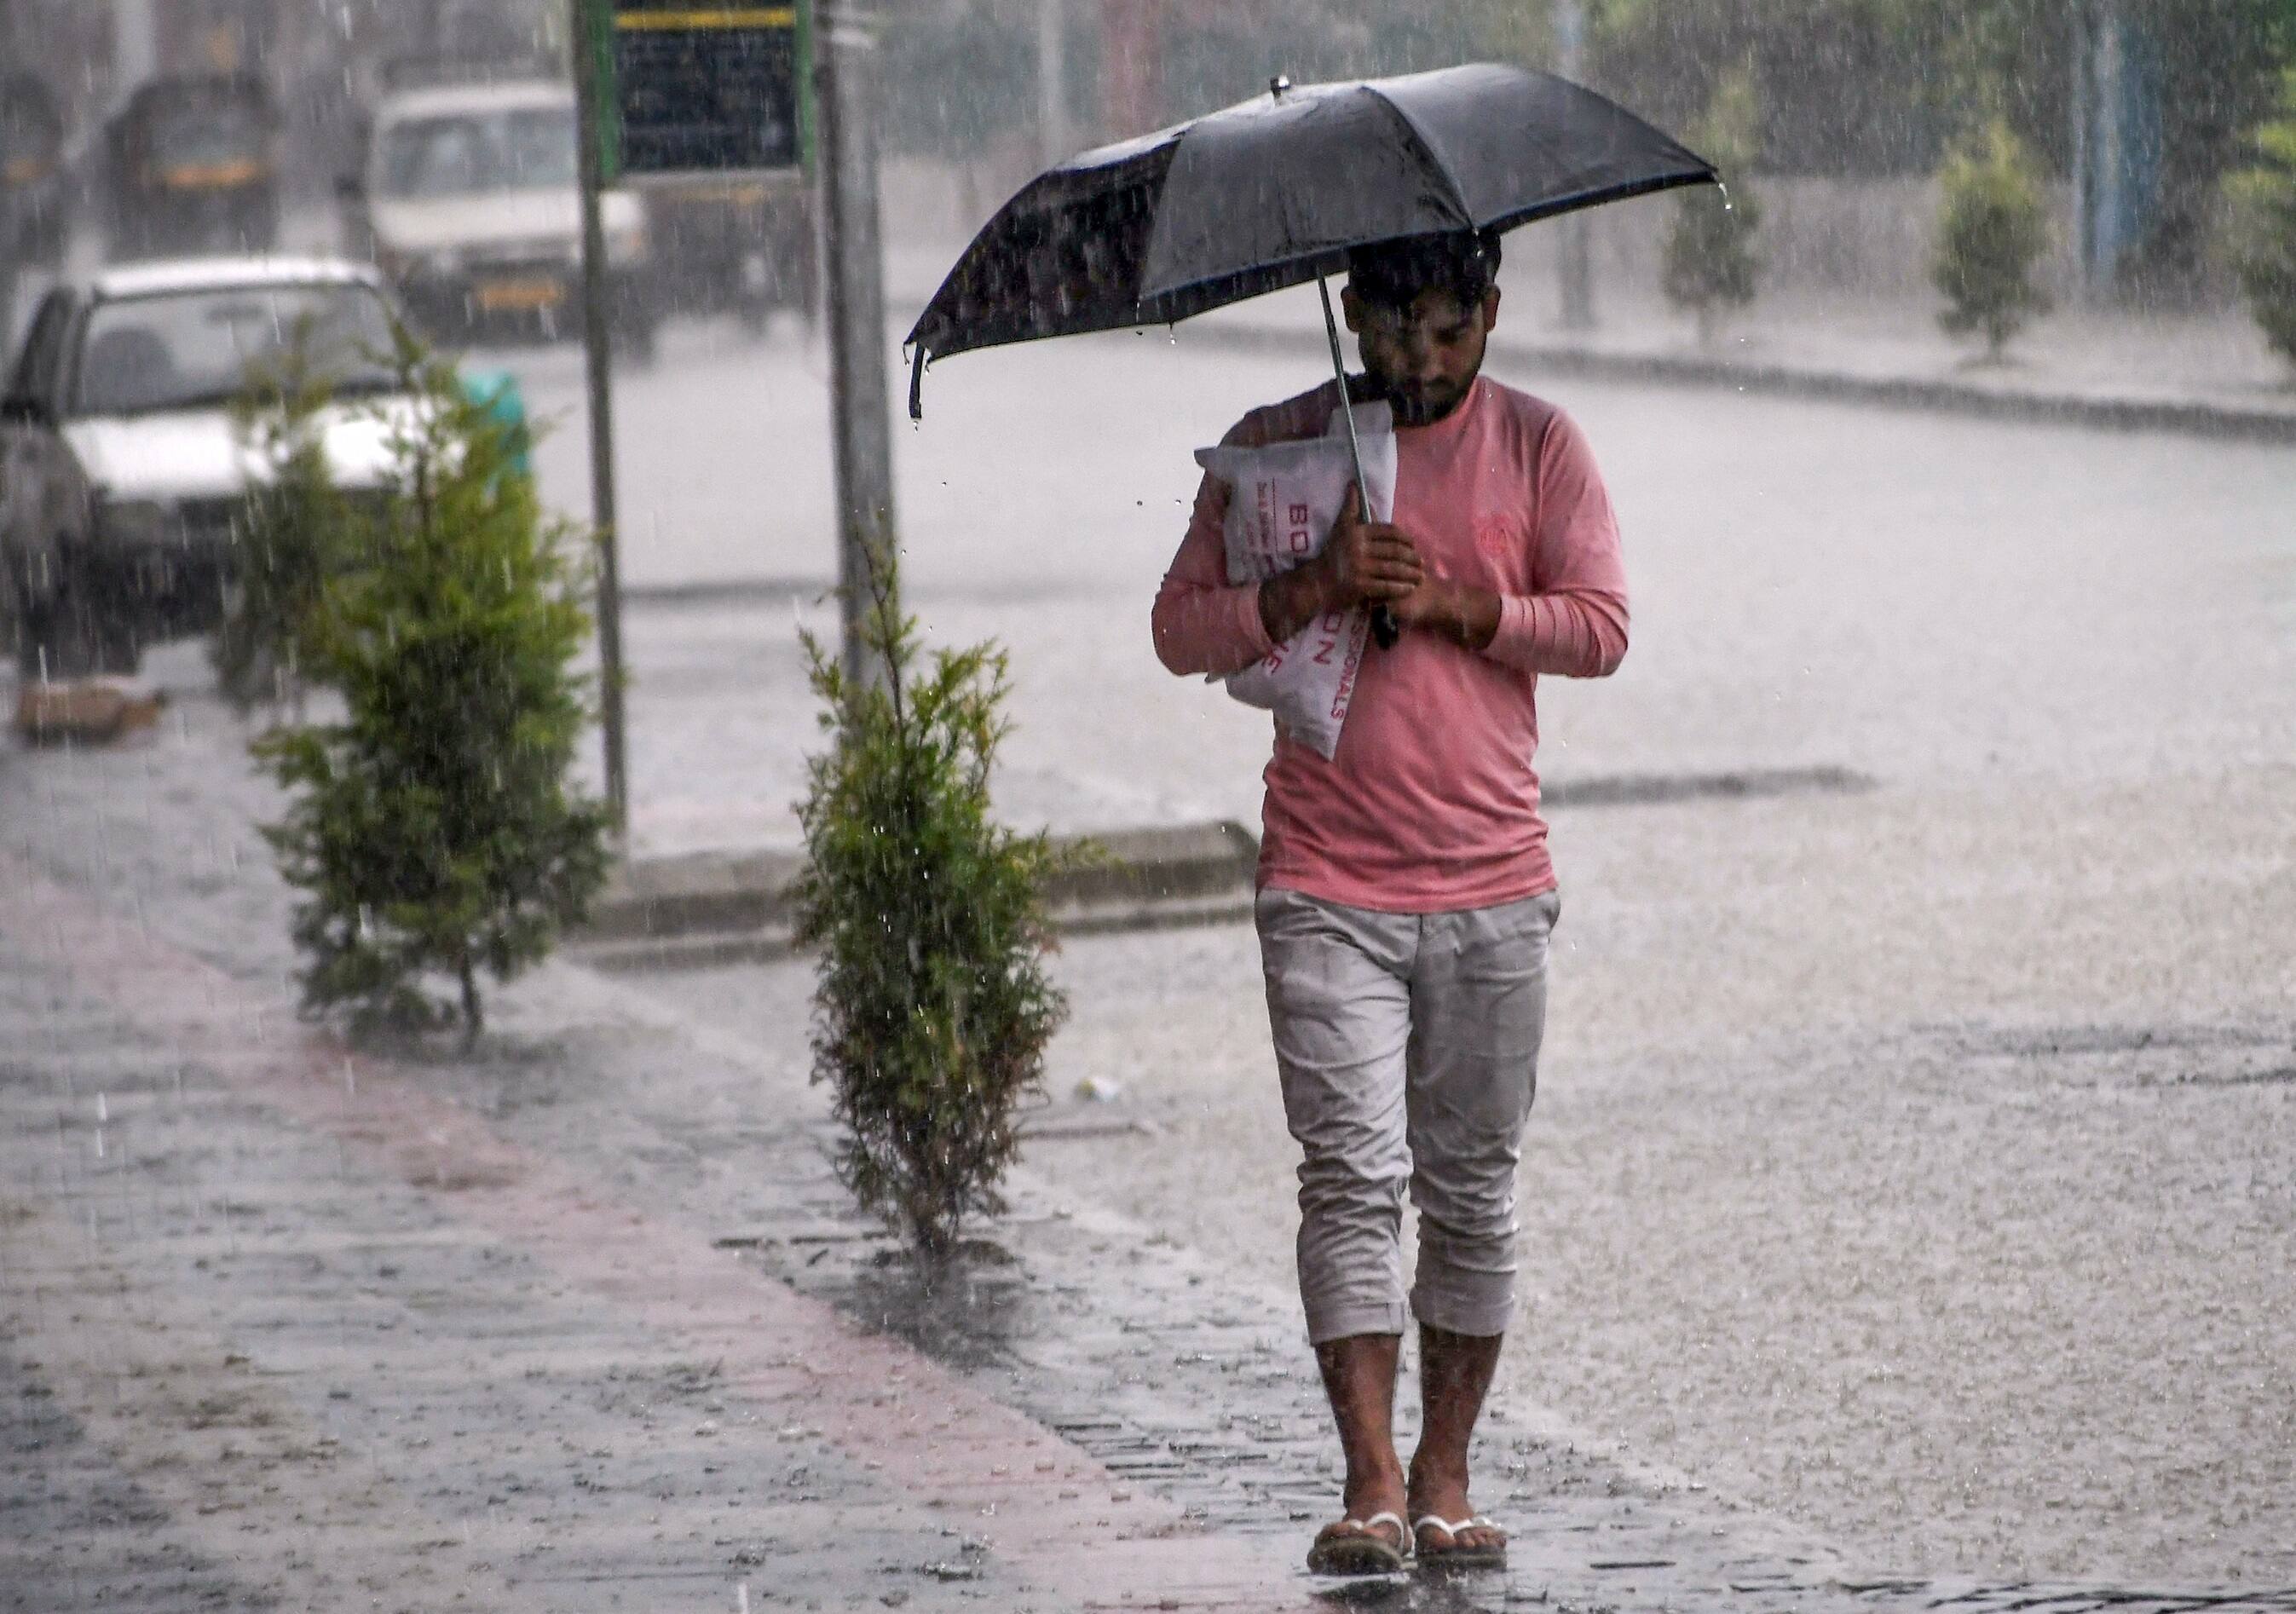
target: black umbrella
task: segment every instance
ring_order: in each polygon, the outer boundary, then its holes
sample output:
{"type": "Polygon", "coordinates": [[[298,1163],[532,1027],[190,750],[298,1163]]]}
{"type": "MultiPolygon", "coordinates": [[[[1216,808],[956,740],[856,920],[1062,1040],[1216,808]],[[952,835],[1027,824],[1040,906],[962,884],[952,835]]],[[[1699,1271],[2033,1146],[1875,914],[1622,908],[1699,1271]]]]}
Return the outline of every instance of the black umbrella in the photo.
{"type": "Polygon", "coordinates": [[[1355,428],[1325,275],[1345,265],[1347,249],[1394,239],[1469,229],[1498,229],[1625,197],[1718,179],[1710,163],[1603,97],[1551,75],[1494,64],[1474,64],[1383,79],[1295,86],[1279,78],[1267,94],[1154,134],[1086,152],[1040,175],[1007,202],[967,247],[911,331],[910,415],[920,417],[922,371],[931,359],[988,346],[1127,326],[1172,322],[1313,278],[1318,282],[1351,449],[1355,428]]]}

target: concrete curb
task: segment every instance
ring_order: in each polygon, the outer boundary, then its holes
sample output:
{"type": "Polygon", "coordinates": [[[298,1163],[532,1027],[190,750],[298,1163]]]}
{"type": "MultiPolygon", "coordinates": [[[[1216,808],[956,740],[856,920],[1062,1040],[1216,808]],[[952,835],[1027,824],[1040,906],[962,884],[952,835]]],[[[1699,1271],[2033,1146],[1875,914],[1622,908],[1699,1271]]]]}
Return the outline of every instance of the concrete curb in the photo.
{"type": "MultiPolygon", "coordinates": [[[[793,851],[709,851],[637,859],[615,869],[587,923],[567,938],[578,962],[605,971],[701,968],[785,956],[793,950],[791,891],[804,861],[793,851]]],[[[1054,878],[1049,893],[1055,926],[1067,934],[1105,934],[1237,922],[1251,914],[1259,848],[1255,836],[1233,820],[1054,839],[1056,847],[1088,849],[1088,858],[1054,878]]],[[[1705,774],[1595,776],[1549,782],[1543,796],[1548,807],[1569,809],[1664,806],[1695,800],[1750,800],[1811,793],[1853,793],[1874,788],[1871,777],[1837,766],[1705,774]]]]}
{"type": "MultiPolygon", "coordinates": [[[[1988,386],[1941,378],[1863,375],[1849,372],[1663,353],[1622,353],[1579,343],[1510,341],[1502,337],[1491,344],[1496,356],[1548,374],[1714,388],[1799,398],[1862,403],[1984,418],[2031,421],[2126,431],[2169,431],[2219,439],[2296,445],[2296,408],[2251,407],[2193,399],[2155,398],[1988,386]]],[[[1284,327],[1224,322],[1193,328],[1191,333],[1254,351],[1328,355],[1322,333],[1284,327]]]]}
{"type": "MultiPolygon", "coordinates": [[[[614,870],[586,926],[567,938],[579,962],[605,971],[698,967],[786,955],[793,947],[791,889],[804,865],[799,853],[779,851],[693,853],[639,859],[614,870]]],[[[1049,890],[1055,925],[1064,932],[1095,933],[1221,922],[1249,915],[1259,848],[1256,838],[1238,823],[1219,822],[1054,839],[1055,847],[1086,852],[1086,858],[1054,877],[1049,890]]]]}

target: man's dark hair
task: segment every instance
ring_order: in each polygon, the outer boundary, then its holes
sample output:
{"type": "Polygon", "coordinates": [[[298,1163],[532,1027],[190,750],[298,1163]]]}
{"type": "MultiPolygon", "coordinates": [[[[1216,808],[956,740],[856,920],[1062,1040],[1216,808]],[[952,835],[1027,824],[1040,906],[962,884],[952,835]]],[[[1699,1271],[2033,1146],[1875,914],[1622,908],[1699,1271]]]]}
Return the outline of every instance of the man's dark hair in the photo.
{"type": "Polygon", "coordinates": [[[1450,293],[1464,310],[1479,303],[1493,286],[1502,259],[1497,232],[1461,231],[1409,237],[1349,250],[1349,285],[1367,304],[1395,310],[1408,309],[1421,293],[1432,289],[1450,293]]]}

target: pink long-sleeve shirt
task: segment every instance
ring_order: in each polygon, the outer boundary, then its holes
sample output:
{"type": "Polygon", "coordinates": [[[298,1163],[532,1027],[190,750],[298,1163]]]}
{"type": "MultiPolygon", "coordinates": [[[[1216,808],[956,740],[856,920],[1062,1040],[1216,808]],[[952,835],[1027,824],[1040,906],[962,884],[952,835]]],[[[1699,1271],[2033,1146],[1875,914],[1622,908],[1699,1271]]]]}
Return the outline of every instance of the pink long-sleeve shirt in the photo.
{"type": "MultiPolygon", "coordinates": [[[[1535,767],[1538,676],[1606,676],[1627,651],[1628,615],[1616,519],[1591,453],[1578,427],[1556,406],[1482,377],[1453,414],[1428,426],[1398,430],[1394,519],[1436,575],[1490,588],[1503,602],[1497,634],[1481,651],[1469,651],[1431,634],[1406,632],[1392,650],[1367,649],[1334,758],[1329,761],[1278,729],[1266,782],[1259,882],[1374,911],[1430,913],[1487,906],[1541,894],[1555,886],[1535,767]]],[[[1229,586],[1225,564],[1226,485],[1206,476],[1189,527],[1156,601],[1152,619],[1158,656],[1174,674],[1226,674],[1244,668],[1273,649],[1259,614],[1257,585],[1229,586]]],[[[1245,416],[1223,441],[1249,447],[1321,435],[1339,401],[1335,381],[1245,416]]]]}

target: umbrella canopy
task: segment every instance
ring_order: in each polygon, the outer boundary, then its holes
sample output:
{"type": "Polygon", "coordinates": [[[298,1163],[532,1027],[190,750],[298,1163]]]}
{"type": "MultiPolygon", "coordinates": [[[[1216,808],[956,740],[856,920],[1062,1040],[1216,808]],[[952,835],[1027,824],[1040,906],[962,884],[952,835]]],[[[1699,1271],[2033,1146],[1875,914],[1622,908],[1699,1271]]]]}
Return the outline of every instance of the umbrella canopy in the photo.
{"type": "Polygon", "coordinates": [[[918,414],[921,372],[927,359],[988,346],[1133,325],[1171,323],[1343,267],[1348,248],[1402,237],[1471,229],[1498,229],[1625,197],[1718,179],[1712,165],[1605,98],[1551,75],[1496,64],[1472,64],[1389,78],[1292,87],[1280,79],[1268,94],[1151,135],[1086,152],[1042,174],[1006,203],[967,248],[912,330],[911,414],[918,414]]]}

